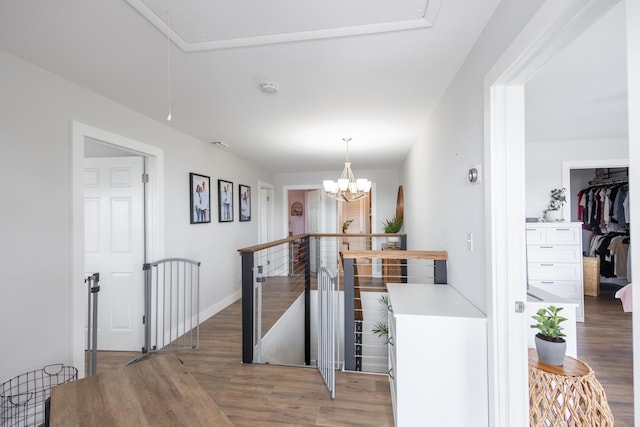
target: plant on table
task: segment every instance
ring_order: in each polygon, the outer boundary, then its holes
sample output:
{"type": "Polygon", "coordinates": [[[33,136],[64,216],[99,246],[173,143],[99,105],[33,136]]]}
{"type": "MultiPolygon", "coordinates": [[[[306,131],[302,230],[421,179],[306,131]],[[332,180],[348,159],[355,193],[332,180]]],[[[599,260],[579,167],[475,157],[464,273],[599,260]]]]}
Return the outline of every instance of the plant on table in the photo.
{"type": "Polygon", "coordinates": [[[387,233],[398,233],[401,229],[403,224],[403,220],[402,218],[398,218],[394,215],[392,218],[387,219],[382,222],[384,232],[387,233]]]}
{"type": "MultiPolygon", "coordinates": [[[[560,211],[566,202],[566,188],[555,188],[550,191],[550,200],[547,209],[544,210],[544,215],[546,219],[554,215],[558,216],[558,211],[560,211]]],[[[553,219],[558,221],[558,218],[553,219]]]]}
{"type": "Polygon", "coordinates": [[[536,347],[540,361],[552,365],[562,365],[566,350],[566,346],[565,335],[561,323],[568,320],[558,314],[564,308],[552,306],[539,309],[535,315],[531,316],[536,322],[529,327],[540,330],[536,335],[536,347]]]}

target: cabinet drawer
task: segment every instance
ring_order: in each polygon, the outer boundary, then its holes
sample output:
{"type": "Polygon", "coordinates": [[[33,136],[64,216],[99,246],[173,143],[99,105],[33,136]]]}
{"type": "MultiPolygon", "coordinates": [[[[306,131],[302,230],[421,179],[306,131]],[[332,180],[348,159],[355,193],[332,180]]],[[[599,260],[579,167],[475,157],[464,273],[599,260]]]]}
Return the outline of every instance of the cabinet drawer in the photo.
{"type": "Polygon", "coordinates": [[[528,226],[526,230],[527,245],[541,245],[545,244],[549,245],[568,244],[580,244],[581,240],[581,227],[568,225],[566,226],[559,225],[551,227],[543,226],[528,226]]]}
{"type": "Polygon", "coordinates": [[[579,246],[571,245],[540,245],[538,246],[528,246],[527,254],[529,262],[543,263],[546,262],[581,262],[582,258],[581,248],[579,246]]]}
{"type": "Polygon", "coordinates": [[[526,239],[527,245],[537,245],[546,243],[546,230],[541,228],[526,228],[526,239]]]}
{"type": "Polygon", "coordinates": [[[531,261],[528,265],[528,279],[530,280],[576,280],[580,281],[581,277],[581,263],[544,262],[536,263],[531,261]]]}
{"type": "Polygon", "coordinates": [[[556,228],[551,228],[546,230],[546,244],[554,245],[561,244],[575,244],[581,242],[581,228],[577,227],[564,227],[560,226],[556,228]]]}
{"type": "MultiPolygon", "coordinates": [[[[580,296],[581,284],[579,281],[565,280],[530,280],[529,284],[545,291],[566,299],[575,299],[580,296]]],[[[580,304],[579,300],[574,301],[570,301],[580,304]]]]}

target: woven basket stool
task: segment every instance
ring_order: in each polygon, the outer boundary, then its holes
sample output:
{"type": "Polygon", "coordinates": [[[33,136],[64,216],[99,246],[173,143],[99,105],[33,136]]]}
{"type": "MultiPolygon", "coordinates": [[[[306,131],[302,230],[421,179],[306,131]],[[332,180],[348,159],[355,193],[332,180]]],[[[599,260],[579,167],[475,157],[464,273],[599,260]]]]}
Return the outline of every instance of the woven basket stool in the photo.
{"type": "Polygon", "coordinates": [[[565,357],[564,366],[551,366],[539,361],[535,350],[529,350],[529,388],[530,410],[530,426],[535,427],[543,426],[564,427],[582,426],[587,427],[614,427],[614,420],[604,390],[596,378],[594,372],[585,362],[569,357],[565,357]]]}

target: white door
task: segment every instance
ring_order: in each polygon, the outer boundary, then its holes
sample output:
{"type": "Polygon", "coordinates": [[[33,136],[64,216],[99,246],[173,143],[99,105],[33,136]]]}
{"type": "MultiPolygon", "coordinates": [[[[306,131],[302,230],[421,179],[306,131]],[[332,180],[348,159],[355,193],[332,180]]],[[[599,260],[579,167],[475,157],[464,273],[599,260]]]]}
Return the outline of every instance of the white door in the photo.
{"type": "Polygon", "coordinates": [[[142,327],[143,283],[142,267],[144,260],[144,203],[142,178],[144,158],[140,157],[115,157],[111,158],[86,158],[84,166],[85,253],[85,268],[86,276],[96,272],[100,273],[100,291],[98,295],[98,329],[97,348],[101,350],[139,351],[143,343],[142,327]]]}

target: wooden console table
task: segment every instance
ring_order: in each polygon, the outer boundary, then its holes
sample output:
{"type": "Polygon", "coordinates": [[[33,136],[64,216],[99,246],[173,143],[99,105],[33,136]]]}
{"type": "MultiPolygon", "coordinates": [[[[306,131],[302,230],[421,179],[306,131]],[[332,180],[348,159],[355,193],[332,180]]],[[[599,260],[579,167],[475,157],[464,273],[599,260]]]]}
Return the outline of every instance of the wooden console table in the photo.
{"type": "Polygon", "coordinates": [[[54,427],[61,426],[207,426],[229,426],[233,425],[207,393],[187,371],[176,355],[170,354],[154,354],[150,355],[133,365],[110,370],[98,375],[54,387],[51,391],[50,425],[54,427]]]}
{"type": "Polygon", "coordinates": [[[529,388],[530,410],[530,427],[545,426],[561,427],[565,426],[604,427],[614,427],[614,420],[605,393],[601,385],[597,380],[593,371],[586,363],[571,357],[565,357],[563,366],[552,366],[539,361],[535,349],[530,349],[528,354],[529,360],[529,388]]]}

